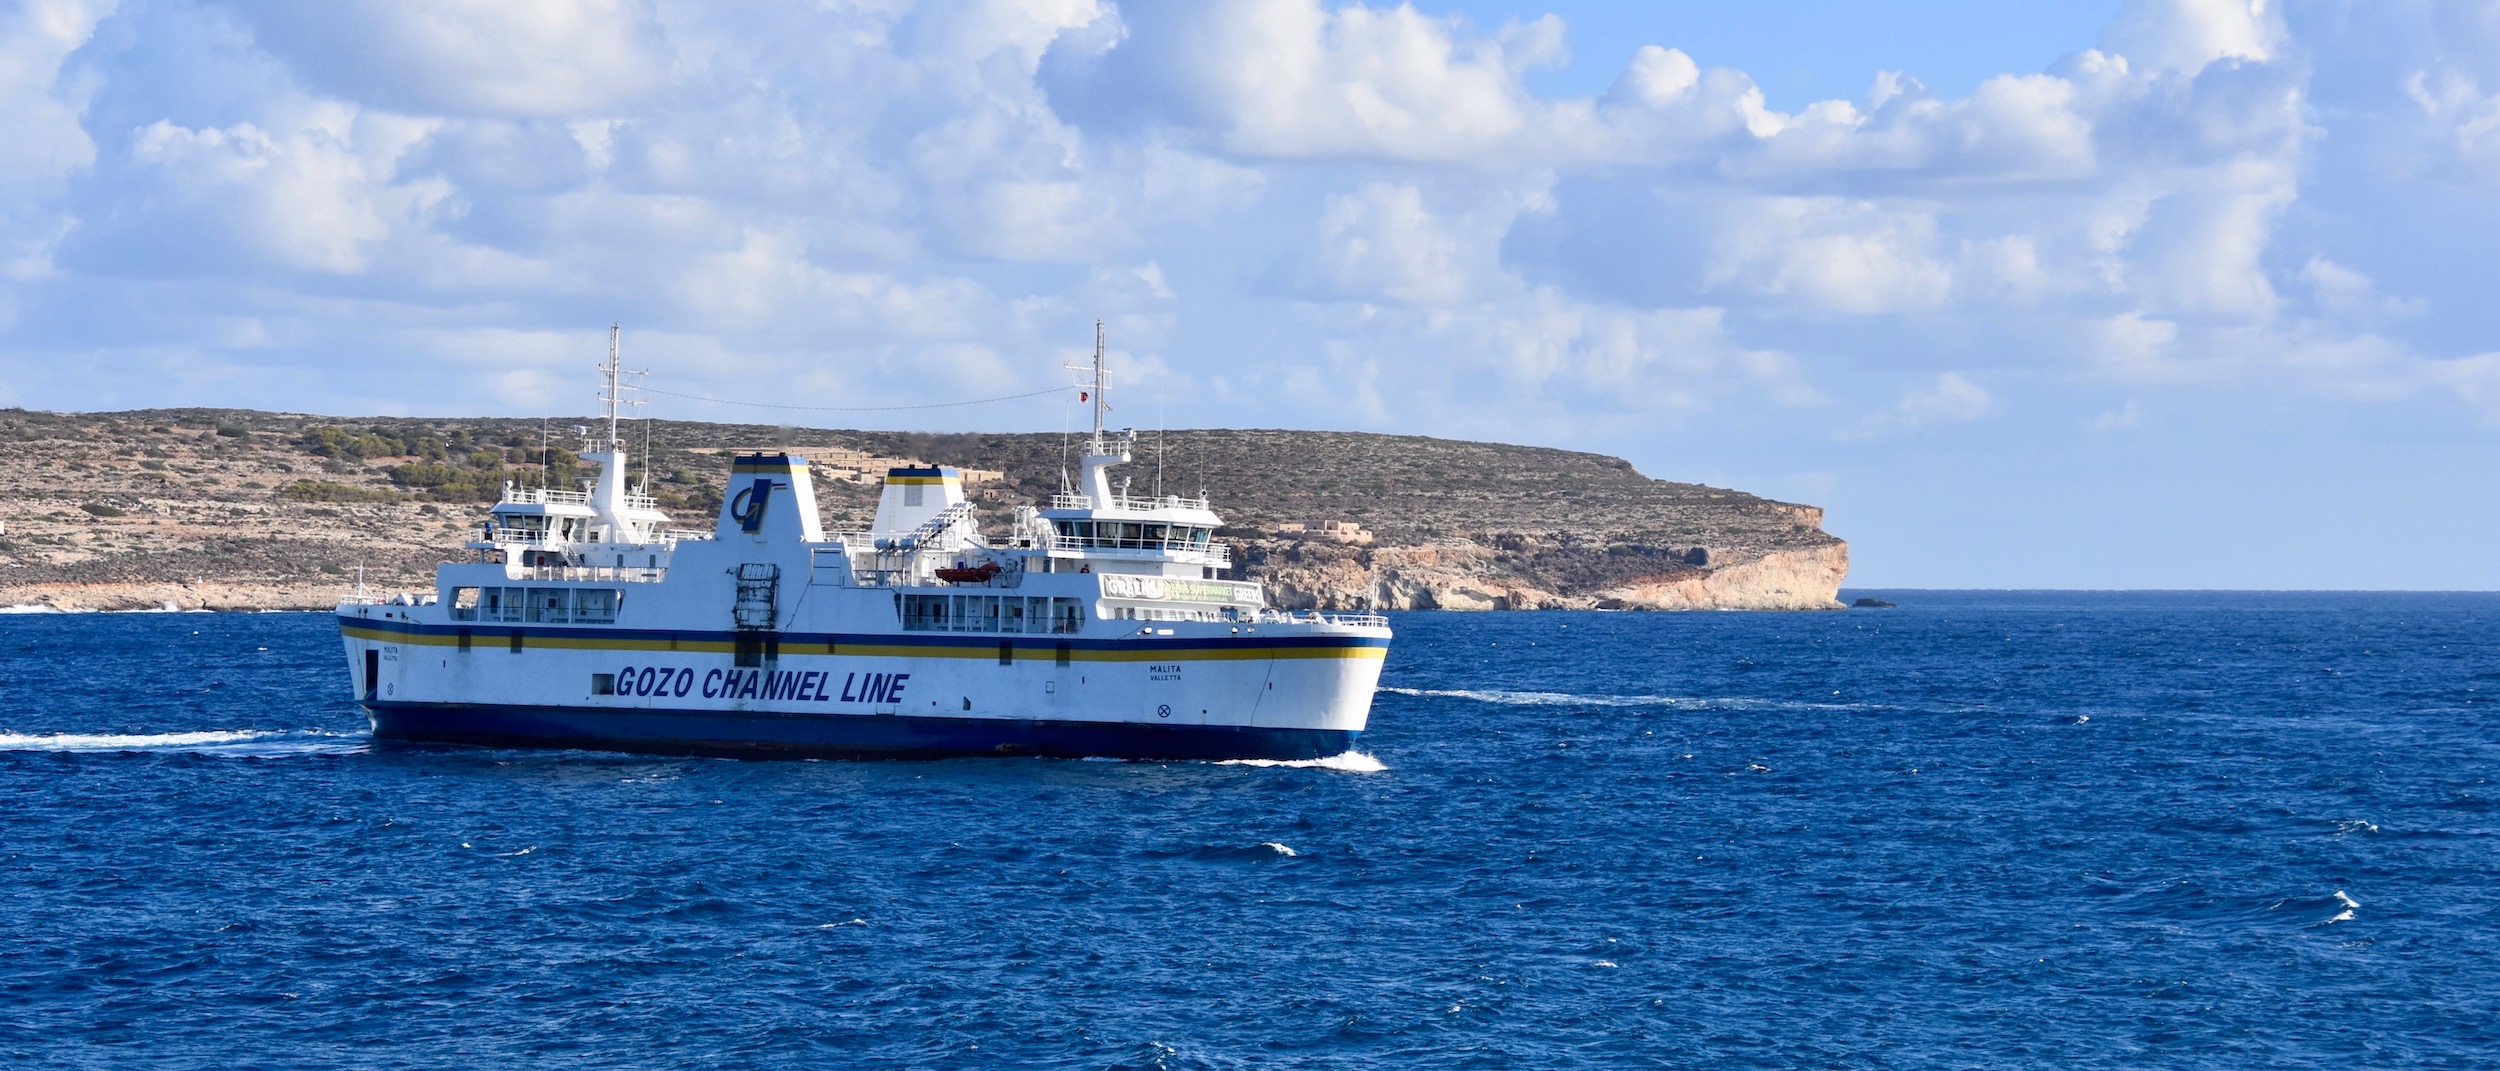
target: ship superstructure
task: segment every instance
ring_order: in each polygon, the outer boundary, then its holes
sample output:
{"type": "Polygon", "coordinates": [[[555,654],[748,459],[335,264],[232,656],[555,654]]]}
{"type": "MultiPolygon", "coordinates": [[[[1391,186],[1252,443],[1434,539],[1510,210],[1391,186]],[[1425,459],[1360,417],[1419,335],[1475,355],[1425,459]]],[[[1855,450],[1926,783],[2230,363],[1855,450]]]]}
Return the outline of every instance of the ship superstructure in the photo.
{"type": "Polygon", "coordinates": [[[1237,579],[1206,496],[1129,495],[1108,470],[1131,459],[1137,436],[1106,430],[1100,325],[1090,392],[1095,428],[1061,494],[1017,511],[1001,539],[983,533],[959,472],[948,466],[899,466],[887,472],[869,531],[829,534],[821,529],[808,460],[782,451],[739,455],[710,532],[677,530],[647,494],[629,485],[618,411],[630,386],[614,345],[602,372],[606,438],[583,453],[600,471],[581,491],[509,487],[469,546],[473,560],[440,566],[435,594],[386,602],[352,599],[338,609],[357,694],[380,738],[726,755],[1040,755],[1151,758],[1318,758],[1348,750],[1364,727],[1391,630],[1377,615],[1283,613],[1267,607],[1260,584],[1237,579]]]}

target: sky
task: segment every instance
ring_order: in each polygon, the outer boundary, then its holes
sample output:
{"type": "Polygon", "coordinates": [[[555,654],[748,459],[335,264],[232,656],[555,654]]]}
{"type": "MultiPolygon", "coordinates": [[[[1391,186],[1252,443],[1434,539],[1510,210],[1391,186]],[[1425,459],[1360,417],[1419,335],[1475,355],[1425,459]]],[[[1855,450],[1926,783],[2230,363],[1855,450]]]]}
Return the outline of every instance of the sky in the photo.
{"type": "Polygon", "coordinates": [[[2500,588],[2500,298],[2500,4],[2484,0],[1690,0],[1676,4],[1459,0],[1390,6],[1299,0],[849,0],[742,6],[653,0],[0,0],[0,405],[69,411],[228,405],[327,414],[564,415],[588,412],[609,323],[623,323],[628,366],[651,369],[653,416],[834,427],[1057,431],[1076,416],[1057,398],[935,409],[837,411],[998,397],[1062,385],[1106,320],[1118,421],[1139,426],[1351,429],[1562,446],[1624,456],[1646,473],[1816,504],[1853,550],[1852,587],[2500,588]]]}

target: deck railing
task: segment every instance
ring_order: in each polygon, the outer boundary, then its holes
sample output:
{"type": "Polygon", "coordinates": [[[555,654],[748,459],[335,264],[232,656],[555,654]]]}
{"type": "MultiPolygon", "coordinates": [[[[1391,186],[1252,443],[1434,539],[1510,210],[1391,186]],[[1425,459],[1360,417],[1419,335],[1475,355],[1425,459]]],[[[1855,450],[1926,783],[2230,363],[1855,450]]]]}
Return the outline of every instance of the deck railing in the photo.
{"type": "Polygon", "coordinates": [[[1220,541],[1196,542],[1185,539],[1139,539],[1067,536],[1053,532],[1038,532],[1036,536],[1037,547],[1051,551],[1118,557],[1162,557],[1177,561],[1223,568],[1230,568],[1229,545],[1220,541]]]}
{"type": "Polygon", "coordinates": [[[1209,500],[1203,496],[1192,498],[1175,495],[1155,496],[1136,496],[1114,493],[1098,505],[1095,496],[1083,494],[1058,494],[1051,497],[1050,509],[1105,509],[1143,512],[1170,509],[1210,510],[1209,500]]]}
{"type": "Polygon", "coordinates": [[[537,566],[507,570],[507,578],[517,580],[558,581],[613,581],[633,583],[656,583],[665,579],[669,569],[661,568],[599,566],[537,566]]]}

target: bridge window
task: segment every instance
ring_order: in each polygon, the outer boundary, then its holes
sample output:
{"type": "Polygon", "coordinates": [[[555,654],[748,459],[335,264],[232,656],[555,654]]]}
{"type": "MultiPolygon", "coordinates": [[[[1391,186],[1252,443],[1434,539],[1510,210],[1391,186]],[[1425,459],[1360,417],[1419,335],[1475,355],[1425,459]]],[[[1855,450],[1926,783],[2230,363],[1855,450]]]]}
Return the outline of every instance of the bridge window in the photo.
{"type": "Polygon", "coordinates": [[[622,592],[616,589],[575,588],[574,616],[576,621],[583,623],[613,623],[616,619],[621,603],[622,592]]]}

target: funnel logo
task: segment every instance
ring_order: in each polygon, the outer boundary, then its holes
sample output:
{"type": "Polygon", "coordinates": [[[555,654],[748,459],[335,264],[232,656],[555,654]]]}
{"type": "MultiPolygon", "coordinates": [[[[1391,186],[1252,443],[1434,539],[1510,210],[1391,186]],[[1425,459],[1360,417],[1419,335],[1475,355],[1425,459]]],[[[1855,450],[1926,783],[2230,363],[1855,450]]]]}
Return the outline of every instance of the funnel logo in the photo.
{"type": "Polygon", "coordinates": [[[739,491],[730,503],[729,517],[738,522],[745,533],[758,533],[765,514],[773,485],[773,481],[767,478],[759,478],[747,489],[739,491]]]}

